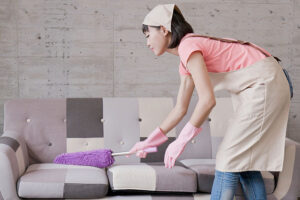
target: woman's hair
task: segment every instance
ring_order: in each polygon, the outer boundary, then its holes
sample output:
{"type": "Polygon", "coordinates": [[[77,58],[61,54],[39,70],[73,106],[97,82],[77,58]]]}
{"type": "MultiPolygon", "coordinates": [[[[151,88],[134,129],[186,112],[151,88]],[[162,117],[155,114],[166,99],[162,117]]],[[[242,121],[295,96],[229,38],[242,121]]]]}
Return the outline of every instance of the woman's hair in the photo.
{"type": "MultiPolygon", "coordinates": [[[[179,44],[181,40],[186,34],[194,32],[192,27],[191,26],[185,19],[177,6],[175,6],[173,13],[171,24],[171,34],[172,36],[170,44],[168,47],[169,48],[176,48],[179,44]]],[[[144,24],[143,23],[142,28],[143,33],[147,32],[149,31],[148,27],[149,26],[144,24]]],[[[160,26],[150,26],[158,29],[160,29],[160,26]]]]}

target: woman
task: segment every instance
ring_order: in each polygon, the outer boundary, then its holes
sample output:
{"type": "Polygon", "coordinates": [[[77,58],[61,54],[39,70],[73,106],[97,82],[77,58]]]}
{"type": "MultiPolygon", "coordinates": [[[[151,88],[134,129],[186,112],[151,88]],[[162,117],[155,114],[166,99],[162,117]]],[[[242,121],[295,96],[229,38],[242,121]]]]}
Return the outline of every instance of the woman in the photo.
{"type": "Polygon", "coordinates": [[[245,196],[249,199],[266,199],[265,186],[260,171],[282,171],[285,139],[290,102],[290,94],[289,85],[281,66],[267,51],[255,45],[243,42],[202,36],[194,34],[192,28],[184,18],[177,6],[173,4],[166,4],[157,6],[148,13],[143,22],[143,32],[147,39],[147,46],[158,56],[166,52],[179,56],[180,60],[179,70],[181,82],[175,107],[162,124],[153,131],[146,140],[136,143],[130,151],[140,157],[145,158],[147,153],[141,150],[146,148],[160,145],[169,139],[166,134],[178,124],[187,111],[194,88],[196,88],[199,98],[190,120],[185,126],[175,141],[170,144],[166,150],[164,159],[165,167],[172,168],[176,160],[184,149],[186,144],[201,131],[200,127],[216,104],[214,91],[221,90],[226,90],[231,93],[234,110],[234,114],[224,135],[224,139],[220,145],[216,157],[216,169],[211,198],[216,199],[233,199],[237,184],[240,179],[245,196]]]}

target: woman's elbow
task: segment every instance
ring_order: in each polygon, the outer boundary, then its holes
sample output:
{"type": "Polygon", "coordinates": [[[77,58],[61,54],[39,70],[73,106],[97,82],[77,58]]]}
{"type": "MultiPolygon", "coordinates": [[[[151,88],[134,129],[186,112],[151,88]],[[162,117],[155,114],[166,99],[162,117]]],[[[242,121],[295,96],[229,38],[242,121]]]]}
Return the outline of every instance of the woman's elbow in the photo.
{"type": "Polygon", "coordinates": [[[210,103],[211,101],[211,108],[215,107],[216,103],[216,101],[215,97],[212,97],[210,103]]]}
{"type": "Polygon", "coordinates": [[[216,100],[214,96],[213,96],[211,97],[210,97],[203,99],[202,103],[206,106],[204,107],[207,107],[210,111],[216,104],[216,100]]]}

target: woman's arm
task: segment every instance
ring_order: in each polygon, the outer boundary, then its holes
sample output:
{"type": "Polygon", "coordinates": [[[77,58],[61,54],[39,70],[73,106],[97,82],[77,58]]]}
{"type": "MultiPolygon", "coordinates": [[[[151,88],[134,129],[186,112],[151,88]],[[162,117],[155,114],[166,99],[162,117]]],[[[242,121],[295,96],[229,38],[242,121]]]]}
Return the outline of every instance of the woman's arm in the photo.
{"type": "Polygon", "coordinates": [[[192,75],[192,79],[196,88],[198,95],[198,102],[193,113],[191,117],[190,122],[192,124],[196,127],[200,127],[202,124],[206,119],[214,106],[215,106],[216,102],[214,94],[212,85],[209,77],[208,74],[205,62],[201,53],[199,52],[195,52],[191,54],[187,63],[187,67],[192,75]]]}
{"type": "Polygon", "coordinates": [[[161,125],[159,126],[162,131],[166,134],[171,130],[179,123],[186,113],[193,93],[194,87],[194,83],[191,76],[187,75],[180,75],[180,84],[178,93],[177,97],[177,101],[175,106],[164,121],[163,121],[161,125]]]}

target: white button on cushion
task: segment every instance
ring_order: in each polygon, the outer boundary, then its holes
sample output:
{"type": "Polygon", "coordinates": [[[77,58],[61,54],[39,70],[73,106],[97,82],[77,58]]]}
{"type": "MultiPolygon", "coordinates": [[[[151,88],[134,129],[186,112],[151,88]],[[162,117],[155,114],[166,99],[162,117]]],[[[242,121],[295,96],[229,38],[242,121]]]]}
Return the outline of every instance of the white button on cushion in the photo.
{"type": "Polygon", "coordinates": [[[120,144],[123,145],[124,143],[124,141],[120,141],[120,144]]]}
{"type": "Polygon", "coordinates": [[[193,138],[192,143],[194,144],[196,142],[193,138]]]}
{"type": "Polygon", "coordinates": [[[28,118],[26,121],[28,122],[26,123],[28,123],[32,120],[28,118]]]}

